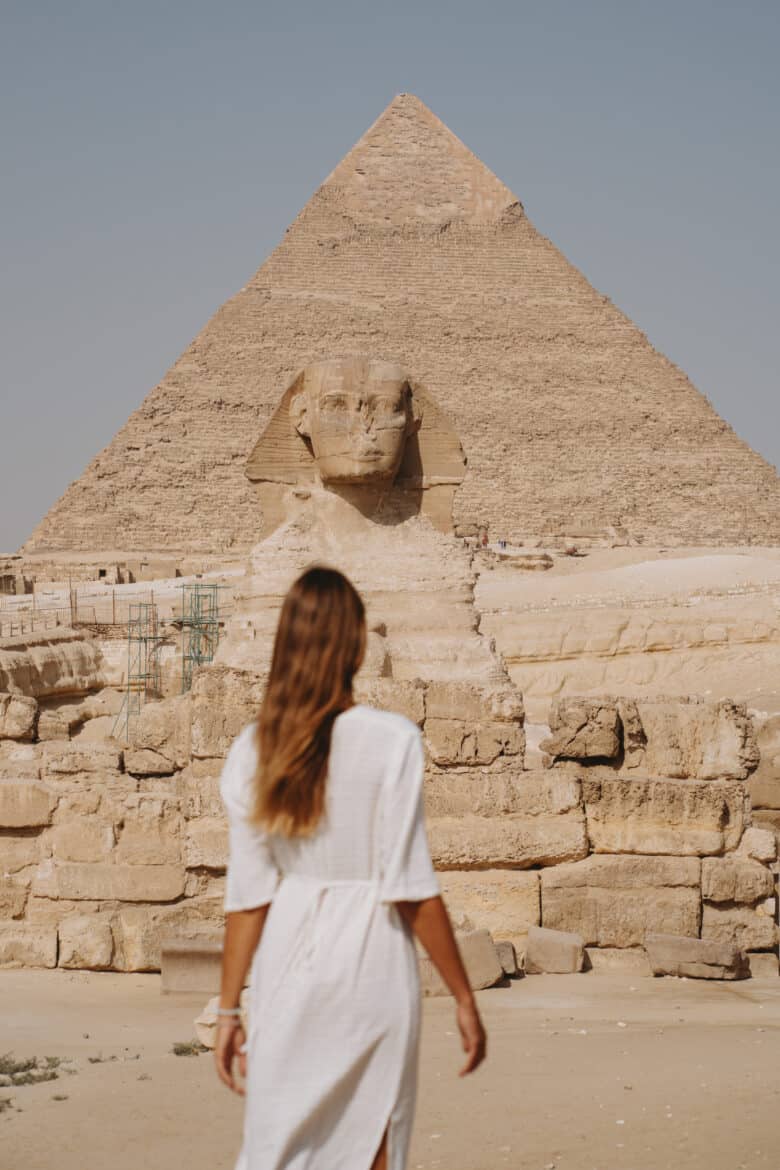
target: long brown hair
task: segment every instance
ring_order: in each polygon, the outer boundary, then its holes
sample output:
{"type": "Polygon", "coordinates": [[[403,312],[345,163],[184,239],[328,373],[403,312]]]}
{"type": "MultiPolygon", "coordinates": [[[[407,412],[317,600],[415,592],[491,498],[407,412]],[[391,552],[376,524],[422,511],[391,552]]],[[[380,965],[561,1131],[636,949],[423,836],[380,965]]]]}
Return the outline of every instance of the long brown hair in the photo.
{"type": "Polygon", "coordinates": [[[363,659],[366,639],[365,612],[361,598],[347,578],[336,570],[315,565],[296,580],[285,597],[276,634],[270,675],[258,718],[259,749],[254,820],[269,831],[286,837],[307,836],[315,830],[324,810],[327,770],[333,724],[337,716],[353,704],[352,680],[363,659]]]}

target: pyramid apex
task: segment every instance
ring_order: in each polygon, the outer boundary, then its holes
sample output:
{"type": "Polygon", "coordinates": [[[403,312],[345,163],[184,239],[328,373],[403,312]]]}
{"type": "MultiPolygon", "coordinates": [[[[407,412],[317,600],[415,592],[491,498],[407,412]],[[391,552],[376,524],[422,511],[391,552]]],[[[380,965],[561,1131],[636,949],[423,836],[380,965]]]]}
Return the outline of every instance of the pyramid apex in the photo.
{"type": "Polygon", "coordinates": [[[337,198],[340,209],[357,223],[378,226],[444,225],[455,222],[486,223],[498,220],[509,206],[519,203],[516,197],[415,94],[399,92],[322,185],[320,196],[337,198]]]}

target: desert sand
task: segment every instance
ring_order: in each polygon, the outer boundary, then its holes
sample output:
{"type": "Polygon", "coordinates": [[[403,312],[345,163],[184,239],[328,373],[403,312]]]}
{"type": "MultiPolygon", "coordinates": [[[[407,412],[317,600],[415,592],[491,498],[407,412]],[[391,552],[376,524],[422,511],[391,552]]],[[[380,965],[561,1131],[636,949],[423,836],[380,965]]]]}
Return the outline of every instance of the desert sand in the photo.
{"type": "MultiPolygon", "coordinates": [[[[776,979],[714,985],[695,981],[592,975],[530,977],[480,995],[490,1037],[489,1061],[473,1078],[456,1077],[459,1054],[450,999],[425,1002],[419,1106],[409,1170],[655,1170],[756,1170],[777,1167],[780,1124],[777,1054],[780,1035],[780,984],[776,979]]],[[[5,1170],[149,1170],[179,1165],[191,1170],[232,1170],[239,1143],[242,1103],[216,1082],[210,1054],[175,1057],[172,1045],[193,1038],[192,1022],[203,997],[159,994],[159,976],[8,970],[0,972],[0,1047],[18,1056],[45,1055],[75,1058],[76,1072],[45,1084],[0,1090],[14,1104],[0,1115],[0,1163],[5,1170]]]]}

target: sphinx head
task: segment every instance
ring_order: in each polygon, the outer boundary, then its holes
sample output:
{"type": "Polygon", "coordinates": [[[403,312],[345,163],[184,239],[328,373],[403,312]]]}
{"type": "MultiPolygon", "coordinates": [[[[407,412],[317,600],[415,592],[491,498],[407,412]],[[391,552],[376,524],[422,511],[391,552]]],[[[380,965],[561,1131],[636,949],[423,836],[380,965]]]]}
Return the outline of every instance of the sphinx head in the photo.
{"type": "Polygon", "coordinates": [[[411,388],[401,367],[391,362],[366,358],[349,358],[316,362],[306,368],[300,385],[290,402],[290,418],[297,432],[309,441],[322,483],[380,484],[392,482],[400,466],[407,438],[417,429],[420,421],[415,419],[411,388]]]}

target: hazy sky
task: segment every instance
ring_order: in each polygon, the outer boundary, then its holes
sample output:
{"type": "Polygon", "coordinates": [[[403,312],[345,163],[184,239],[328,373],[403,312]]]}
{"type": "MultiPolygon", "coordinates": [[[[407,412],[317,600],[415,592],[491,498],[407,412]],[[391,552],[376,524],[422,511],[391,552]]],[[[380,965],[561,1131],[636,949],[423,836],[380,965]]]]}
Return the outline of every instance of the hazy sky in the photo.
{"type": "Polygon", "coordinates": [[[778,335],[780,328],[780,68],[780,4],[775,0],[505,0],[253,0],[3,0],[0,4],[1,231],[0,296],[0,551],[15,550],[54,500],[108,441],[222,301],[247,281],[314,190],[398,91],[415,92],[514,190],[534,223],[686,372],[740,434],[774,464],[780,462],[778,335]]]}

